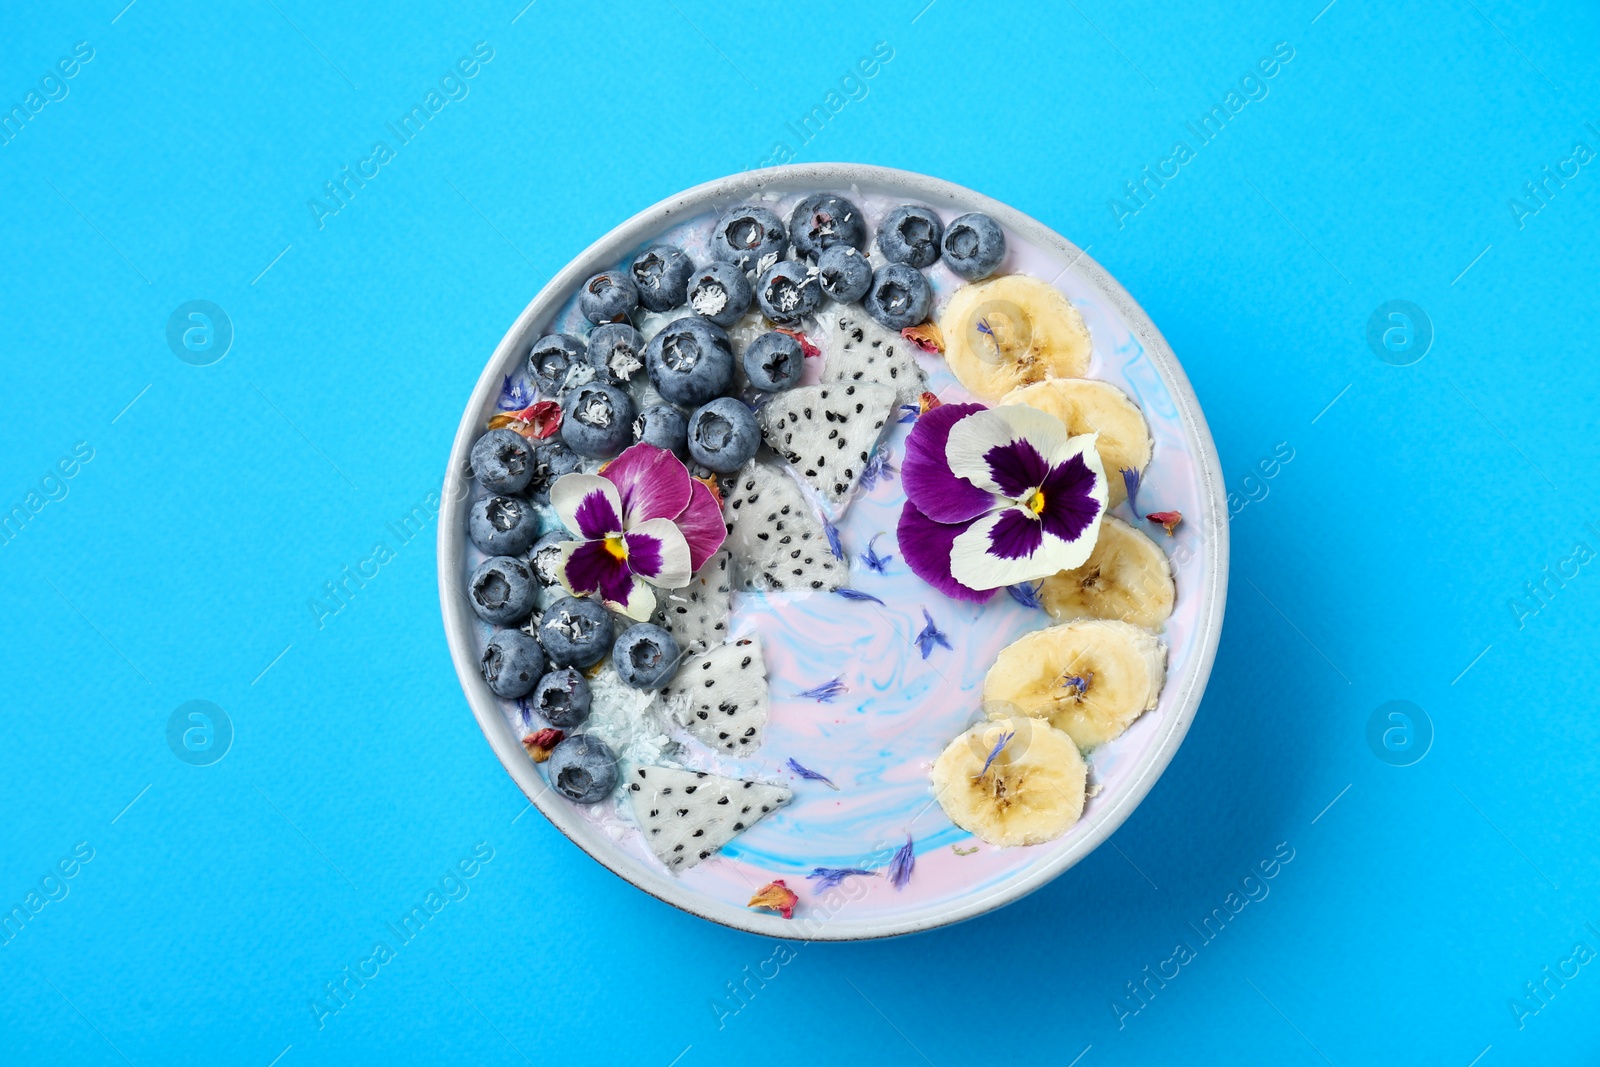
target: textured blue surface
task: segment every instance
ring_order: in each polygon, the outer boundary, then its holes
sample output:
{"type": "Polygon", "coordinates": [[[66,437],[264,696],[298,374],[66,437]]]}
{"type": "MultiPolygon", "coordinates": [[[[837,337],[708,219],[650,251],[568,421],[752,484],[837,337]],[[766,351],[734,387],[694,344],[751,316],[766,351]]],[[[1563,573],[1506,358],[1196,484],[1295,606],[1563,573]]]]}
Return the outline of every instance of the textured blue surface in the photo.
{"type": "Polygon", "coordinates": [[[7,740],[0,762],[0,904],[24,908],[0,948],[0,1022],[10,1063],[678,1062],[983,1063],[1000,1055],[1043,1062],[1569,1063],[1596,1038],[1600,928],[1594,646],[1600,511],[1593,416],[1600,167],[1576,159],[1600,147],[1595,12],[1506,0],[1167,5],[1082,0],[1044,14],[943,0],[736,12],[697,0],[611,6],[543,0],[338,12],[299,0],[210,5],[116,0],[1,16],[0,104],[21,107],[0,146],[5,418],[0,423],[0,505],[25,509],[0,546],[7,740]],[[1166,332],[1204,404],[1236,502],[1229,615],[1208,697],[1170,771],[1107,847],[1028,900],[961,927],[888,943],[781,947],[678,914],[606,873],[525,808],[468,714],[442,639],[428,510],[463,403],[492,346],[545,278],[618,220],[689,184],[788,158],[874,162],[944,176],[1015,205],[1093,250],[1166,332]],[[1368,348],[1368,317],[1391,299],[1425,308],[1435,336],[1422,361],[1395,367],[1368,348]],[[192,299],[224,308],[235,335],[221,362],[194,367],[167,346],[168,316],[192,299]],[[189,700],[212,701],[232,721],[231,751],[208,767],[175,759],[168,719],[189,700]],[[387,132],[480,42],[492,49],[408,144],[387,132]],[[1412,701],[1431,722],[1431,749],[1408,767],[1401,720],[1368,721],[1389,700],[1412,701]],[[348,569],[371,574],[336,614],[307,607],[348,569]],[[1187,128],[1238,88],[1237,112],[1208,144],[1187,128]],[[364,165],[372,174],[334,214],[322,184],[364,165]],[[408,943],[389,930],[432,892],[437,912],[408,943]],[[1280,41],[1293,58],[1240,85],[1280,41]],[[93,58],[41,84],[79,41],[93,58]],[[852,76],[880,41],[893,58],[852,76]]]}

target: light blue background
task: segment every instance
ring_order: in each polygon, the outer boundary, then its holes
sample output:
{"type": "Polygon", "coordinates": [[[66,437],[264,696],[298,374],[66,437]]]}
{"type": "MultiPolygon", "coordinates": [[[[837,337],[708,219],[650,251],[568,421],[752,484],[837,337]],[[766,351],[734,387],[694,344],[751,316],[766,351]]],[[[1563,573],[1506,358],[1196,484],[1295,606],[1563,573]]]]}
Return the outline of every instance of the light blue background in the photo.
{"type": "Polygon", "coordinates": [[[515,0],[340,11],[299,0],[207,4],[113,0],[0,16],[0,102],[10,109],[80,40],[95,56],[0,154],[3,229],[0,502],[9,511],[79,441],[95,456],[0,552],[6,740],[0,752],[0,904],[17,904],[80,841],[95,855],[0,953],[0,1022],[8,1063],[87,1063],[725,1063],[1367,1063],[1574,1062],[1600,1030],[1600,967],[1590,964],[1519,1016],[1509,1004],[1600,926],[1594,563],[1534,602],[1523,586],[1600,539],[1594,416],[1600,165],[1587,166],[1520,227],[1508,202],[1600,125],[1594,12],[1513,0],[1168,5],[1086,0],[1047,9],[922,0],[739,11],[697,0],[614,5],[515,0]],[[461,696],[440,629],[432,528],[403,546],[388,529],[438,486],[462,405],[494,344],[541,284],[592,239],[659,197],[766,159],[783,139],[799,161],[860,160],[935,174],[1009,202],[1093,250],[1166,332],[1204,404],[1232,492],[1283,441],[1295,454],[1232,520],[1233,576],[1226,627],[1206,702],[1168,773],[1108,846],[1026,901],[961,927],[887,943],[804,946],[734,1014],[726,986],[774,955],[774,944],[675,913],[608,874],[532,813],[490,753],[461,696]],[[306,204],[482,40],[495,58],[320,231],[306,204]],[[481,841],[494,850],[468,887],[319,1030],[308,1004],[481,841]],[[1146,205],[1119,226],[1108,204],[1281,41],[1295,58],[1146,205]],[[1121,1028],[1111,1005],[1283,841],[1295,852],[1269,889],[1121,1028]],[[223,306],[237,333],[226,359],[203,368],[176,360],[163,336],[171,311],[192,298],[223,306]],[[223,706],[237,734],[222,762],[193,768],[167,748],[167,717],[192,698],[223,706]],[[1391,298],[1419,303],[1437,332],[1422,362],[1394,368],[1367,348],[1367,317],[1391,298]],[[1423,707],[1437,735],[1421,763],[1387,766],[1365,740],[1373,709],[1399,698],[1423,707]],[[882,40],[894,55],[807,145],[786,131],[882,40]],[[306,602],[383,539],[397,555],[320,629],[306,602]]]}

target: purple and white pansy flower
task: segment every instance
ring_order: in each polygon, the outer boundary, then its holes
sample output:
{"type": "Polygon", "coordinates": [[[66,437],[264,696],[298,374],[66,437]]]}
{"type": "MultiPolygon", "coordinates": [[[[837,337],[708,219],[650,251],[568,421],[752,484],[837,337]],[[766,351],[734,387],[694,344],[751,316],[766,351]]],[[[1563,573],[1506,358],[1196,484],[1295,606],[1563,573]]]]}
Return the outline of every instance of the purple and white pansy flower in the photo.
{"type": "Polygon", "coordinates": [[[989,409],[977,404],[944,404],[923,414],[910,434],[900,472],[907,497],[897,531],[904,559],[913,572],[952,598],[982,603],[998,588],[1048,577],[1084,563],[1093,549],[1108,501],[1108,488],[1094,433],[1072,437],[1060,419],[1031,407],[1010,405],[989,409]]]}
{"type": "Polygon", "coordinates": [[[562,543],[561,582],[574,596],[598,596],[606,607],[637,620],[648,619],[656,603],[651,587],[678,588],[686,585],[695,571],[720,548],[726,534],[719,506],[708,485],[691,477],[685,465],[671,452],[642,442],[629,448],[595,474],[570,473],[559,478],[550,489],[550,501],[563,526],[581,539],[562,543]]]}

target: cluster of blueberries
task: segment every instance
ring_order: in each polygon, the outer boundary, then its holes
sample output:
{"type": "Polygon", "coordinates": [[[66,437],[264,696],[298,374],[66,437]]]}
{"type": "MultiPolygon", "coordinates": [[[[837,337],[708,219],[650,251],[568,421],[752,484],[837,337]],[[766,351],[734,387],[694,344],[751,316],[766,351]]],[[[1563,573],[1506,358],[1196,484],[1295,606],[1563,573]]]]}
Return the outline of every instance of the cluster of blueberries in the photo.
{"type": "Polygon", "coordinates": [[[578,457],[607,459],[637,440],[666,448],[712,472],[733,473],[756,453],[761,437],[750,407],[733,395],[735,356],[726,330],[747,313],[753,301],[776,327],[750,342],[739,361],[751,388],[767,394],[797,385],[803,372],[803,347],[793,331],[828,298],[841,303],[861,302],[868,314],[887,328],[901,330],[926,320],[934,294],[921,270],[941,260],[965,280],[978,280],[992,274],[1005,255],[1004,232],[994,220],[980,213],[964,214],[946,227],[933,210],[909,204],[886,215],[875,239],[886,264],[874,270],[865,253],[868,232],[861,211],[846,198],[818,193],[799,202],[786,225],[772,210],[744,204],[725,213],[715,225],[710,242],[713,262],[697,270],[683,249],[658,243],[638,254],[627,269],[605,271],[586,280],[579,293],[580,310],[595,327],[586,339],[568,334],[548,334],[533,344],[527,358],[528,373],[545,396],[561,395],[561,442],[541,457],[541,475],[557,476],[577,466],[578,457]],[[646,344],[632,321],[640,311],[667,312],[686,305],[691,313],[668,324],[646,344]],[[628,388],[642,372],[663,400],[636,414],[628,388]],[[572,367],[587,361],[594,379],[560,393],[572,367]]]}
{"type": "MultiPolygon", "coordinates": [[[[469,513],[469,536],[489,557],[473,572],[468,587],[469,600],[479,617],[498,627],[480,654],[480,669],[492,692],[506,699],[524,699],[550,725],[567,733],[583,724],[590,715],[592,696],[584,671],[609,655],[622,683],[643,690],[661,689],[672,679],[682,654],[677,642],[665,628],[649,623],[636,623],[617,633],[611,614],[595,599],[564,596],[549,604],[531,633],[521,627],[530,621],[543,590],[559,584],[560,544],[570,536],[558,530],[537,538],[540,521],[535,505],[525,497],[535,474],[541,443],[531,442],[511,430],[487,432],[474,446],[470,460],[474,476],[490,494],[476,502],[469,513]]],[[[595,803],[610,793],[615,783],[615,758],[600,739],[578,734],[563,738],[550,752],[549,779],[556,790],[576,803],[595,803]]]]}
{"type": "MultiPolygon", "coordinates": [[[[482,675],[496,696],[526,700],[552,726],[568,732],[588,720],[592,697],[584,671],[609,655],[623,684],[647,691],[670,683],[682,654],[670,632],[649,622],[631,625],[618,634],[609,611],[593,599],[564,596],[550,604],[531,633],[526,629],[544,590],[559,584],[562,530],[540,536],[539,505],[548,505],[551,484],[589,459],[610,459],[635,441],[659,446],[714,473],[732,473],[754,456],[761,439],[751,408],[733,394],[735,357],[726,329],[746,314],[753,300],[776,327],[748,344],[741,360],[746,380],[756,391],[775,394],[799,383],[805,354],[795,329],[828,298],[841,303],[861,302],[870,317],[895,331],[922,323],[931,309],[933,292],[921,270],[942,259],[958,275],[972,282],[991,275],[1006,254],[1003,230],[986,214],[964,214],[947,226],[928,208],[908,205],[891,210],[878,230],[877,246],[887,263],[874,271],[865,253],[868,233],[860,210],[844,197],[818,193],[799,202],[786,225],[768,208],[745,204],[722,215],[711,236],[712,263],[698,270],[681,247],[655,244],[637,255],[627,269],[597,273],[579,291],[580,310],[595,327],[586,339],[567,334],[547,334],[530,347],[526,367],[542,396],[560,398],[560,437],[533,442],[511,429],[490,430],[476,442],[469,457],[473,475],[489,494],[471,507],[468,534],[488,557],[469,579],[468,598],[479,617],[498,627],[480,656],[482,675]],[[632,321],[640,311],[665,312],[687,305],[690,311],[645,342],[632,321]],[[637,412],[629,391],[642,371],[662,401],[637,412]],[[593,379],[567,389],[568,373],[586,361],[593,379]]],[[[550,753],[549,780],[558,791],[577,803],[595,803],[615,784],[615,757],[601,740],[580,733],[561,740],[550,753]]]]}

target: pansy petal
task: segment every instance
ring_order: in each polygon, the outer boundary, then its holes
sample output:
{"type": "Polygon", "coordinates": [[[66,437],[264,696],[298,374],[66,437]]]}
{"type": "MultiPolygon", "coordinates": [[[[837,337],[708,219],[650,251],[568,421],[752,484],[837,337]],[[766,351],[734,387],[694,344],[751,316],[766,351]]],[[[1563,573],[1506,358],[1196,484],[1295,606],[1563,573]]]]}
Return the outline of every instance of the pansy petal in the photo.
{"type": "Polygon", "coordinates": [[[687,585],[692,574],[690,550],[686,540],[674,522],[668,519],[658,518],[636,525],[623,536],[628,552],[628,566],[635,575],[659,587],[673,589],[687,585]]]}
{"type": "Polygon", "coordinates": [[[1041,481],[1050,461],[1059,454],[1068,441],[1067,429],[1059,418],[1037,409],[1021,405],[1006,405],[970,415],[952,427],[945,451],[951,471],[982,489],[1017,500],[1040,483],[1028,479],[1036,477],[1041,481]]]}
{"type": "Polygon", "coordinates": [[[618,599],[607,596],[603,601],[606,607],[637,621],[647,621],[655,610],[656,598],[650,586],[636,576],[631,576],[625,595],[618,599]]]}
{"type": "Polygon", "coordinates": [[[574,596],[600,595],[607,598],[612,594],[626,595],[626,588],[632,581],[627,564],[608,549],[603,540],[562,542],[560,546],[562,557],[559,573],[563,587],[574,596]]]}
{"type": "Polygon", "coordinates": [[[980,518],[953,540],[950,552],[950,571],[954,579],[976,589],[992,589],[1053,576],[1061,571],[1078,567],[1086,561],[1098,537],[1099,525],[1097,520],[1076,540],[1068,541],[1050,535],[1032,513],[1021,507],[1008,509],[980,518]],[[1030,525],[1037,532],[1030,534],[1025,531],[1030,525]]]}
{"type": "Polygon", "coordinates": [[[1054,465],[1040,487],[1042,502],[1039,518],[1046,534],[1064,541],[1077,541],[1102,516],[1107,507],[1109,487],[1095,444],[1095,434],[1072,437],[1069,457],[1054,465]]]}
{"type": "Polygon", "coordinates": [[[696,571],[720,549],[727,535],[727,528],[722,517],[721,508],[708,485],[692,478],[692,495],[688,504],[673,520],[689,546],[691,571],[696,571]]]}
{"type": "Polygon", "coordinates": [[[642,442],[628,448],[603,468],[601,476],[615,484],[620,492],[622,516],[626,529],[655,518],[675,518],[690,502],[692,480],[685,465],[670,451],[642,442]]]}
{"type": "Polygon", "coordinates": [[[958,477],[951,471],[946,451],[951,429],[959,420],[986,409],[977,404],[948,404],[932,408],[918,419],[907,440],[900,475],[908,499],[924,516],[941,523],[965,522],[989,511],[995,506],[991,494],[958,477]]]}
{"type": "Polygon", "coordinates": [[[577,473],[570,473],[559,477],[550,489],[550,501],[564,528],[587,540],[594,540],[618,534],[622,531],[622,509],[619,491],[614,483],[599,476],[577,473]]]}
{"type": "Polygon", "coordinates": [[[964,584],[953,577],[951,570],[951,548],[953,541],[973,524],[972,520],[959,524],[944,524],[927,517],[908,501],[903,508],[897,529],[897,536],[902,554],[912,572],[942,593],[954,599],[982,604],[992,596],[992,590],[980,590],[964,584]]]}

